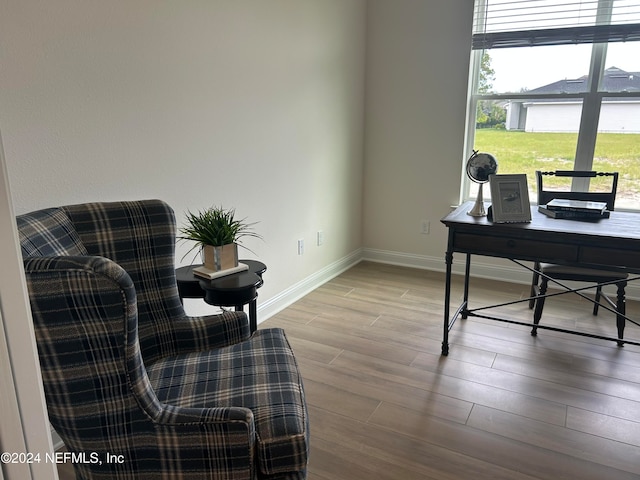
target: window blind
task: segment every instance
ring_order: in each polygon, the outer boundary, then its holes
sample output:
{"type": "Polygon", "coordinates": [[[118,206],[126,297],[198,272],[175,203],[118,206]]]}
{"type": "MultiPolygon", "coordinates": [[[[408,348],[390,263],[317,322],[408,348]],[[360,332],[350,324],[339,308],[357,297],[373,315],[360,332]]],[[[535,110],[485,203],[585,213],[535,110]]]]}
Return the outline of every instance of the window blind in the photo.
{"type": "Polygon", "coordinates": [[[473,49],[509,48],[514,47],[631,41],[640,41],[640,0],[475,0],[473,49]]]}

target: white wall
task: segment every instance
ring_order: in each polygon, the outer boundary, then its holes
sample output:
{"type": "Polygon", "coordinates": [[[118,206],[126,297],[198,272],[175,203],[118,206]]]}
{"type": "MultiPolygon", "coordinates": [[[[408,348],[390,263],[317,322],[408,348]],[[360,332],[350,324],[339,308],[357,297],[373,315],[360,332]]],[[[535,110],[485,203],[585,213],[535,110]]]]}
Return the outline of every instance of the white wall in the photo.
{"type": "MultiPolygon", "coordinates": [[[[118,0],[107,2],[95,0],[4,0],[0,26],[0,119],[16,213],[73,202],[154,197],[170,202],[182,223],[184,212],[218,204],[236,207],[239,215],[256,221],[265,241],[251,241],[248,246],[268,265],[258,307],[274,302],[327,269],[348,264],[364,246],[369,257],[385,260],[404,255],[410,265],[422,256],[431,267],[442,268],[447,233],[438,220],[459,200],[473,0],[457,0],[435,3],[422,0],[227,0],[196,1],[118,0]],[[306,239],[306,253],[297,256],[297,239],[306,239]],[[315,247],[316,231],[323,230],[326,244],[315,247]],[[423,219],[429,222],[429,235],[420,234],[423,219]]],[[[188,248],[181,244],[179,258],[188,248]]]]}
{"type": "Polygon", "coordinates": [[[565,103],[525,103],[526,112],[525,132],[577,132],[579,129],[582,110],[582,102],[569,101],[565,103]]]}
{"type": "Polygon", "coordinates": [[[0,30],[0,126],[4,136],[7,165],[16,213],[68,203],[159,197],[174,207],[181,224],[184,212],[218,204],[236,208],[238,215],[256,222],[265,242],[251,241],[248,245],[269,267],[259,299],[264,302],[321,269],[358,251],[361,245],[365,31],[365,0],[211,0],[207,1],[103,0],[3,0],[0,30]],[[297,240],[304,237],[307,247],[304,256],[297,256],[297,240]],[[324,231],[325,245],[315,248],[315,231],[324,231]]]}
{"type": "Polygon", "coordinates": [[[473,0],[434,2],[423,0],[157,0],[3,0],[0,23],[0,119],[13,202],[17,214],[44,207],[80,202],[159,197],[173,205],[182,223],[183,213],[216,204],[236,207],[238,214],[257,221],[265,242],[253,241],[249,245],[268,266],[258,305],[265,307],[359,257],[360,249],[405,257],[411,262],[423,255],[442,267],[446,233],[439,220],[459,198],[473,0]],[[314,247],[316,230],[324,231],[325,245],[314,247]],[[306,253],[297,256],[297,239],[306,239],[306,253]],[[420,235],[422,219],[430,221],[430,234],[420,235]]]}
{"type": "MultiPolygon", "coordinates": [[[[530,103],[527,108],[526,132],[578,132],[582,110],[582,103],[569,102],[548,104],[542,103],[530,103]]],[[[602,103],[598,126],[598,132],[615,133],[640,133],[640,101],[623,101],[607,102],[602,103]]]]}
{"type": "Polygon", "coordinates": [[[389,259],[407,257],[407,263],[416,262],[421,255],[444,269],[444,252],[446,248],[446,231],[439,221],[459,199],[463,154],[466,103],[473,8],[473,0],[450,0],[446,2],[430,2],[422,0],[370,0],[367,45],[367,73],[364,214],[364,242],[370,256],[389,259]],[[430,234],[420,234],[422,220],[430,221],[430,234]]]}
{"type": "Polygon", "coordinates": [[[599,132],[619,133],[640,133],[640,101],[636,100],[612,102],[603,102],[598,129],[599,132]]]}

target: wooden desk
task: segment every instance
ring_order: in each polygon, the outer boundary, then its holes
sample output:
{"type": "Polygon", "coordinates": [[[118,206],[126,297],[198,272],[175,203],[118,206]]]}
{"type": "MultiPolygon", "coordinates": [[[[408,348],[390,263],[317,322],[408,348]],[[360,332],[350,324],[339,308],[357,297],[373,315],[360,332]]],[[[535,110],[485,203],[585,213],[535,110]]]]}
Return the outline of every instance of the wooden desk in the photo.
{"type": "MultiPolygon", "coordinates": [[[[532,207],[532,223],[494,224],[485,217],[473,217],[466,214],[474,202],[467,202],[441,220],[448,228],[448,244],[446,254],[446,279],[444,309],[444,326],[442,354],[447,355],[449,350],[448,334],[458,317],[478,316],[468,306],[470,264],[471,254],[510,259],[532,271],[533,269],[522,265],[519,261],[536,261],[560,264],[578,263],[592,268],[615,267],[634,273],[640,273],[640,214],[627,212],[611,212],[611,218],[594,221],[584,221],[553,219],[539,213],[536,207],[532,207]],[[466,254],[466,259],[463,302],[455,313],[450,318],[451,278],[454,251],[466,254]]],[[[541,325],[537,327],[541,328],[614,341],[619,339],[541,325]]],[[[483,315],[482,317],[527,326],[532,324],[483,315]]],[[[640,345],[638,342],[625,340],[624,343],[640,345]]],[[[637,325],[636,321],[626,318],[637,325]]],[[[529,301],[529,298],[518,301],[529,301]]]]}

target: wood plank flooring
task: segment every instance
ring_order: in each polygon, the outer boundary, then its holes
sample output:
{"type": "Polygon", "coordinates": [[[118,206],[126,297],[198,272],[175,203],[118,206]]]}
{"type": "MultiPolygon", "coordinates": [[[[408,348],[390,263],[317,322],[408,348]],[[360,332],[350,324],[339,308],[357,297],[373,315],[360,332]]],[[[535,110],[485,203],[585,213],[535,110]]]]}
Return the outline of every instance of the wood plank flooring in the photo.
{"type": "MultiPolygon", "coordinates": [[[[363,262],[317,289],[259,326],[284,328],[296,354],[304,378],[311,423],[311,453],[308,480],[442,480],[451,479],[496,480],[555,479],[607,480],[640,478],[640,347],[630,345],[620,348],[612,342],[542,330],[533,338],[526,327],[474,318],[458,321],[450,335],[450,354],[441,357],[444,279],[440,273],[363,262]]],[[[595,318],[587,301],[557,296],[546,303],[542,323],[580,328],[615,336],[614,315],[604,310],[595,318]]],[[[476,279],[471,284],[471,306],[527,297],[527,286],[476,279]]],[[[529,322],[532,315],[525,302],[507,307],[509,316],[529,322]]],[[[626,337],[640,339],[640,328],[628,324],[626,337]]],[[[640,317],[640,305],[630,301],[627,306],[630,316],[640,317]]],[[[456,279],[453,303],[459,303],[462,291],[460,279],[456,279]]],[[[62,480],[74,478],[64,473],[62,480]]]]}
{"type": "MultiPolygon", "coordinates": [[[[443,297],[443,274],[363,262],[265,322],[261,327],[284,327],[296,353],[304,378],[311,418],[312,448],[309,475],[310,480],[328,479],[623,479],[640,478],[640,348],[628,345],[620,350],[615,343],[541,330],[536,338],[529,335],[529,328],[480,319],[460,320],[451,332],[449,357],[441,357],[443,297]]],[[[604,310],[595,318],[587,301],[558,297],[548,300],[542,321],[548,324],[575,326],[616,336],[614,315],[604,310]]],[[[526,286],[474,279],[471,288],[472,306],[527,297],[526,286]]],[[[530,322],[531,312],[525,303],[507,307],[513,317],[530,322]]],[[[628,326],[628,336],[640,337],[639,327],[628,326]]],[[[454,290],[458,304],[462,291],[459,280],[454,290]]],[[[629,312],[639,312],[638,306],[629,301],[629,312]]]]}

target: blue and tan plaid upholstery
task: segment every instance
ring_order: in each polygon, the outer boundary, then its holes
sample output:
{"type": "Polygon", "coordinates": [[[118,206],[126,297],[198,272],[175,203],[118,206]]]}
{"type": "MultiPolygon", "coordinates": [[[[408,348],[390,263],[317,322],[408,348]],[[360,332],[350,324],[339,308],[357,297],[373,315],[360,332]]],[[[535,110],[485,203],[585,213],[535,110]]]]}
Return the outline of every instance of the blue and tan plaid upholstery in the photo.
{"type": "Polygon", "coordinates": [[[291,347],[282,329],[260,329],[251,336],[244,312],[227,312],[205,317],[187,317],[178,298],[174,266],[176,225],[173,210],[160,200],[85,204],[42,210],[19,216],[17,220],[50,421],[68,449],[86,460],[73,462],[78,479],[305,479],[309,436],[307,412],[302,382],[291,347]]]}

